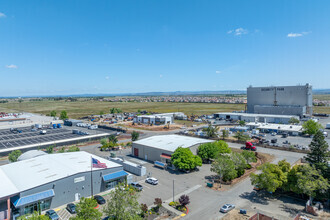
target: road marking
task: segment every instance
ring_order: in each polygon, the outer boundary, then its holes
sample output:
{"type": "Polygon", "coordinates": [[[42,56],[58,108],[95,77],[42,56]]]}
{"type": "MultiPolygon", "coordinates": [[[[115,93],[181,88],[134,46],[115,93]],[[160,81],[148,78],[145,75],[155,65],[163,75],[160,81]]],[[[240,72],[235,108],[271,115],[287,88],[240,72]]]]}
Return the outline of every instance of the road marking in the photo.
{"type": "MultiPolygon", "coordinates": [[[[192,187],[187,190],[186,190],[183,192],[174,196],[174,198],[175,200],[179,198],[181,195],[185,195],[190,193],[196,190],[202,186],[200,185],[196,185],[192,187]]],[[[167,203],[171,202],[173,198],[171,198],[165,201],[167,203]]]]}

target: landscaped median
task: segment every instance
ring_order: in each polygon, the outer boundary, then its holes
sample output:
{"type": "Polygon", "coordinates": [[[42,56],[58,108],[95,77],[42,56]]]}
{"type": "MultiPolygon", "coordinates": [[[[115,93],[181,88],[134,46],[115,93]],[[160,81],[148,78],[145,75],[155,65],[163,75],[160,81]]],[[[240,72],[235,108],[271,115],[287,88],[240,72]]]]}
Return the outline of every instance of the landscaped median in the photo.
{"type": "Polygon", "coordinates": [[[189,196],[185,195],[181,195],[178,201],[173,201],[169,203],[169,207],[170,206],[181,212],[182,212],[183,215],[180,216],[184,216],[188,214],[189,212],[189,210],[187,206],[190,202],[189,196]]]}

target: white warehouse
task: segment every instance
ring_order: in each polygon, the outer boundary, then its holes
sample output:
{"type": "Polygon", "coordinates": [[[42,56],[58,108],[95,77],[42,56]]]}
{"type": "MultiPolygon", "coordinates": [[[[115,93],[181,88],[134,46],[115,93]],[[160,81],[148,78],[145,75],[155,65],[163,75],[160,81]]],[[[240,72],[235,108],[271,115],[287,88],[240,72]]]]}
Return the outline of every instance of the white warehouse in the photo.
{"type": "Polygon", "coordinates": [[[224,112],[226,113],[216,113],[214,114],[214,118],[226,119],[231,120],[241,120],[247,122],[257,122],[266,123],[289,124],[289,122],[291,118],[295,118],[299,120],[299,117],[294,115],[280,115],[260,114],[240,113],[228,113],[224,112]]]}
{"type": "Polygon", "coordinates": [[[138,115],[134,116],[133,121],[135,123],[151,124],[156,125],[160,125],[173,124],[175,118],[185,118],[186,116],[181,112],[176,112],[174,113],[166,113],[150,115],[138,115]]]}

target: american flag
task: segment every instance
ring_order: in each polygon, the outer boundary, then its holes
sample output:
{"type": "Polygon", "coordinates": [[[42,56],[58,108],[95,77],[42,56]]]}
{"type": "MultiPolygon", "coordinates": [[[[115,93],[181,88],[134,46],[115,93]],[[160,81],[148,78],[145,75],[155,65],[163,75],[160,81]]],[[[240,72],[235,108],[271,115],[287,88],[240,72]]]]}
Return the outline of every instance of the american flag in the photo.
{"type": "Polygon", "coordinates": [[[104,163],[102,163],[98,160],[94,158],[92,158],[92,164],[93,168],[107,168],[106,164],[104,163]]]}

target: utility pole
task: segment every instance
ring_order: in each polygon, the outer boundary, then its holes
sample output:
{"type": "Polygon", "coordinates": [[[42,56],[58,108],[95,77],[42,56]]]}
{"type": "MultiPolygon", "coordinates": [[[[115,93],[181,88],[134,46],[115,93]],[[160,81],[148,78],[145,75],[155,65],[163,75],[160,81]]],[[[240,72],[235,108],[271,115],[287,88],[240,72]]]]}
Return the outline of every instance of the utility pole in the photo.
{"type": "Polygon", "coordinates": [[[173,178],[173,203],[175,201],[174,198],[174,184],[175,180],[173,178]]]}

